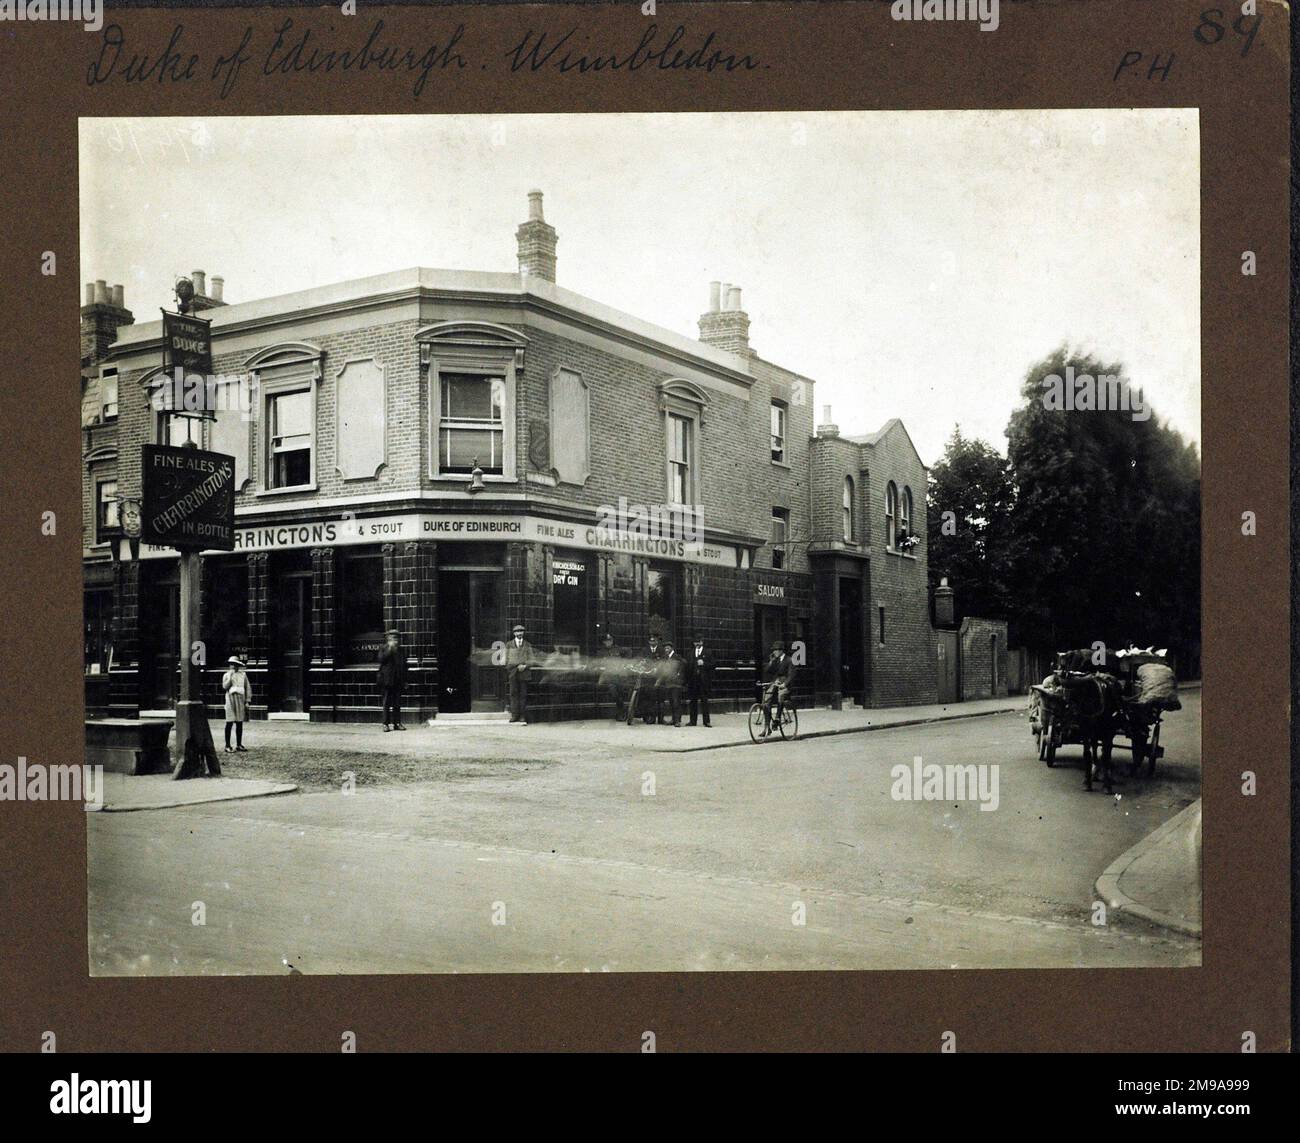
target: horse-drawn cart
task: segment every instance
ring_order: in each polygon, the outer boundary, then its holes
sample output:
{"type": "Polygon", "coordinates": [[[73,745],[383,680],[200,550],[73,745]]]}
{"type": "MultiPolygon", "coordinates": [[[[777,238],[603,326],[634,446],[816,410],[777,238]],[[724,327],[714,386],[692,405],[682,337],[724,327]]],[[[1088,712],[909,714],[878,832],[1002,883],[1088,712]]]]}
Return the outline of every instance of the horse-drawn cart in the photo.
{"type": "Polygon", "coordinates": [[[1090,651],[1065,652],[1058,656],[1057,670],[1042,683],[1030,686],[1029,722],[1037,744],[1039,759],[1052,768],[1059,747],[1069,744],[1083,745],[1088,763],[1087,785],[1091,788],[1091,764],[1096,746],[1104,749],[1107,772],[1111,748],[1130,750],[1129,775],[1136,774],[1145,760],[1148,778],[1154,775],[1156,762],[1165,752],[1159,741],[1163,711],[1180,709],[1173,673],[1160,652],[1131,650],[1107,656],[1106,666],[1092,666],[1090,651]]]}

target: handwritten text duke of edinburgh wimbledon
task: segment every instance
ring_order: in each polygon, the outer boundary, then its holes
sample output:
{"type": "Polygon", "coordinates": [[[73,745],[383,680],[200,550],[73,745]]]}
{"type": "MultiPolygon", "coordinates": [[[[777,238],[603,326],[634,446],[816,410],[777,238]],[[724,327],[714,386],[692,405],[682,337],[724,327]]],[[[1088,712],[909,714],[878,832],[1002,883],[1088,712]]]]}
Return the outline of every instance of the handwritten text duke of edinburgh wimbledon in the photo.
{"type": "MultiPolygon", "coordinates": [[[[444,45],[432,44],[425,51],[384,42],[384,20],[376,20],[365,39],[358,36],[348,47],[328,46],[322,37],[309,30],[294,31],[294,20],[286,18],[274,29],[273,40],[260,65],[264,76],[343,71],[383,73],[399,70],[418,73],[412,91],[418,98],[434,69],[464,69],[469,63],[457,49],[466,32],[463,24],[457,26],[444,45]]],[[[90,66],[86,82],[92,86],[117,77],[131,83],[179,83],[199,78],[200,56],[180,50],[184,27],[176,24],[165,50],[155,54],[125,51],[125,37],[120,25],[110,24],[103,31],[98,58],[90,66]]],[[[221,96],[229,94],[243,65],[251,60],[252,29],[247,27],[237,48],[217,55],[209,78],[222,81],[221,96]]]]}

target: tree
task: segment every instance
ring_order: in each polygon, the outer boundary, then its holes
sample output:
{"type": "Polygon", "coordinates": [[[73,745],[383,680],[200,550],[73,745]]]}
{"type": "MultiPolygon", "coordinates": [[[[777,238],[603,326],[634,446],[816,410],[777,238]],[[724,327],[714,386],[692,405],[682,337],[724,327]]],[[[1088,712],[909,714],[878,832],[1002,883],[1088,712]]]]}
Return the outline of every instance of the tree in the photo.
{"type": "Polygon", "coordinates": [[[966,614],[1005,619],[1012,611],[1010,552],[1014,488],[1008,461],[981,439],[966,439],[955,426],[942,458],[931,468],[927,499],[929,571],[931,593],[945,576],[954,590],[954,614],[958,623],[966,614]]]}
{"type": "Polygon", "coordinates": [[[1124,376],[1122,367],[1060,349],[1028,370],[1022,386],[1022,405],[1013,412],[1007,429],[1009,462],[1015,479],[1010,558],[1015,606],[1014,639],[1049,651],[1104,642],[1109,647],[1167,645],[1178,653],[1185,674],[1200,668],[1200,466],[1198,452],[1152,413],[1144,420],[1123,408],[1066,410],[1045,399],[1044,378],[1055,376],[1124,376]]]}

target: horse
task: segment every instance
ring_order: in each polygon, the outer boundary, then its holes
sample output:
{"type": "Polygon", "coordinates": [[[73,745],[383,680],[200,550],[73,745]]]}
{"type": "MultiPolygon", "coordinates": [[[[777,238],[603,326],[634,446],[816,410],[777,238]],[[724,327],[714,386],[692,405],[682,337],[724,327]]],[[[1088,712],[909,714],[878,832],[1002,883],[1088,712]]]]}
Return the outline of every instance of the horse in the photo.
{"type": "Polygon", "coordinates": [[[1084,756],[1084,786],[1087,791],[1092,791],[1094,774],[1098,768],[1098,757],[1100,753],[1100,775],[1107,793],[1113,793],[1112,766],[1113,739],[1118,730],[1123,708],[1121,687],[1117,678],[1107,673],[1078,674],[1061,672],[1059,680],[1065,691],[1069,712],[1076,725],[1084,756]]]}

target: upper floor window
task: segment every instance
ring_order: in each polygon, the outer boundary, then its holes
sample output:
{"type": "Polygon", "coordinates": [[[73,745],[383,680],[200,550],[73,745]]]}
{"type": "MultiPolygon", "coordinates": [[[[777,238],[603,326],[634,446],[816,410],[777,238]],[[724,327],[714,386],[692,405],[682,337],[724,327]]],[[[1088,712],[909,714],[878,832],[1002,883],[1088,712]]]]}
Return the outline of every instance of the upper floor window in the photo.
{"type": "Polygon", "coordinates": [[[694,503],[692,493],[694,462],[694,423],[691,418],[678,414],[670,414],[668,419],[669,427],[668,463],[669,467],[669,495],[671,503],[685,505],[694,503]]]}
{"type": "Polygon", "coordinates": [[[106,539],[108,533],[120,527],[120,507],[117,494],[118,484],[116,479],[101,480],[96,483],[96,543],[106,539]]]}
{"type": "Polygon", "coordinates": [[[789,521],[789,513],[787,509],[779,507],[772,507],[772,529],[771,540],[773,548],[772,567],[777,570],[784,568],[786,553],[785,545],[788,539],[789,521]]]}
{"type": "Polygon", "coordinates": [[[771,405],[771,458],[774,463],[786,463],[786,448],[787,410],[784,404],[774,400],[771,405]]]}
{"type": "MultiPolygon", "coordinates": [[[[430,477],[468,480],[477,465],[488,479],[516,480],[515,419],[517,374],[523,370],[527,339],[513,329],[481,321],[440,322],[417,331],[421,364],[426,367],[430,398],[430,477]]],[[[544,428],[540,443],[545,448],[544,428]]]]}
{"type": "Polygon", "coordinates": [[[911,545],[905,543],[911,535],[912,517],[912,494],[910,488],[905,486],[903,490],[900,503],[899,526],[899,545],[906,551],[910,551],[911,545]]]}
{"type": "Polygon", "coordinates": [[[853,478],[846,475],[843,482],[842,499],[842,525],[843,537],[846,542],[855,542],[854,514],[855,490],[853,478]]]}
{"type": "Polygon", "coordinates": [[[116,419],[118,415],[118,376],[116,367],[105,367],[101,373],[100,384],[100,391],[102,419],[106,421],[116,419]]]}
{"type": "Polygon", "coordinates": [[[438,437],[438,469],[443,473],[470,474],[477,464],[485,474],[502,475],[504,471],[505,401],[505,378],[458,373],[442,373],[439,378],[440,402],[438,437]]]}
{"type": "Polygon", "coordinates": [[[312,482],[313,423],[313,394],[309,388],[273,394],[267,400],[268,438],[268,487],[277,489],[307,486],[312,482]]]}
{"type": "Polygon", "coordinates": [[[896,550],[896,546],[898,514],[898,491],[896,486],[892,481],[887,484],[886,491],[885,516],[885,545],[888,550],[896,550]]]}
{"type": "Polygon", "coordinates": [[[695,507],[700,501],[699,439],[709,399],[702,389],[679,378],[660,383],[660,408],[663,413],[666,442],[666,479],[668,500],[672,505],[695,507]]]}

